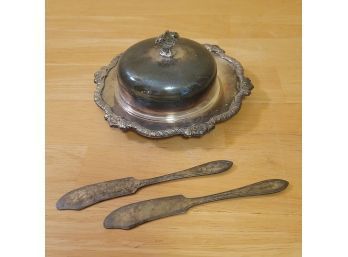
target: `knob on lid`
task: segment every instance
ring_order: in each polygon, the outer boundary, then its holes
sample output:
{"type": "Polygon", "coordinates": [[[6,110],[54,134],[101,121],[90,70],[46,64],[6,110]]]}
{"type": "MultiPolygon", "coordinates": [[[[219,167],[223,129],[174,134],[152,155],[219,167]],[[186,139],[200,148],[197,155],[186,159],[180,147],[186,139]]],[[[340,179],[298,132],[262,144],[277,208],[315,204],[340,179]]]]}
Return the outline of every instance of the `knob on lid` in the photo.
{"type": "Polygon", "coordinates": [[[138,101],[148,107],[159,108],[171,107],[184,108],[189,106],[203,94],[211,85],[215,78],[217,70],[215,60],[209,51],[202,45],[189,39],[179,37],[178,33],[166,31],[165,33],[156,38],[147,39],[135,44],[125,51],[121,57],[118,64],[118,79],[123,89],[138,101]]]}

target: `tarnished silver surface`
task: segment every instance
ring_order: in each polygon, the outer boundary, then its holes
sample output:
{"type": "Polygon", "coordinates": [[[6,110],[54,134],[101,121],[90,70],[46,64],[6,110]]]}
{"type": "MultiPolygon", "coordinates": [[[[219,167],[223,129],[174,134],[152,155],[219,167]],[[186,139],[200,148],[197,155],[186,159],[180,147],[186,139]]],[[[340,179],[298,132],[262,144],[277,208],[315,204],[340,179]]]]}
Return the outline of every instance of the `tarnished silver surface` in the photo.
{"type": "Polygon", "coordinates": [[[125,178],[102,182],[81,187],[71,191],[62,196],[57,202],[56,207],[60,210],[81,210],[99,202],[135,193],[139,189],[143,187],[163,182],[175,180],[192,177],[217,174],[228,170],[233,164],[231,161],[223,160],[210,162],[184,170],[148,179],[138,180],[132,177],[125,178]]]}
{"type": "Polygon", "coordinates": [[[138,202],[124,206],[110,213],[104,220],[104,227],[110,229],[123,229],[128,230],[147,222],[167,217],[184,213],[189,209],[194,206],[210,202],[222,200],[242,197],[263,195],[276,193],[285,190],[289,184],[287,181],[279,179],[269,179],[271,180],[266,180],[239,188],[217,194],[194,198],[187,198],[182,195],[170,196],[138,202]]]}
{"type": "Polygon", "coordinates": [[[160,48],[154,43],[159,39],[153,38],[145,39],[129,47],[121,56],[117,64],[117,81],[118,95],[126,101],[142,111],[146,108],[155,110],[176,112],[188,109],[200,101],[201,96],[211,87],[217,73],[217,67],[215,59],[211,53],[201,44],[189,39],[180,37],[176,39],[175,45],[167,41],[162,42],[166,48],[173,47],[171,57],[163,57],[160,53],[160,48]]]}
{"type": "Polygon", "coordinates": [[[109,65],[103,67],[95,73],[96,90],[94,96],[95,103],[105,112],[105,118],[111,127],[118,127],[124,130],[131,129],[144,136],[154,138],[161,138],[179,135],[186,137],[201,136],[214,128],[216,123],[227,120],[238,112],[241,106],[244,97],[250,95],[253,86],[250,80],[244,76],[243,68],[239,62],[226,54],[222,49],[215,45],[204,44],[204,46],[213,54],[217,67],[217,73],[216,78],[213,84],[201,98],[189,108],[180,111],[145,109],[147,108],[139,108],[131,97],[127,97],[127,92],[124,92],[117,78],[117,66],[119,59],[122,54],[115,57],[109,65]]]}
{"type": "Polygon", "coordinates": [[[172,49],[174,46],[179,36],[177,32],[173,32],[167,31],[166,32],[162,34],[155,40],[155,44],[159,46],[160,46],[160,55],[162,56],[171,58],[172,57],[176,54],[175,53],[172,49]]]}

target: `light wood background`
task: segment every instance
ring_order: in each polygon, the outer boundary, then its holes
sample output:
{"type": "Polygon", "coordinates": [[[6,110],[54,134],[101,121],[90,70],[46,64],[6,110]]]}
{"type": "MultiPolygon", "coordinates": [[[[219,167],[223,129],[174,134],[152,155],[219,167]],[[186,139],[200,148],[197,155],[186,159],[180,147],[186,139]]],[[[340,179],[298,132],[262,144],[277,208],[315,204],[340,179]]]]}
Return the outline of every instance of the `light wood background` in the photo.
{"type": "Polygon", "coordinates": [[[170,1],[62,0],[56,1],[48,0],[46,4],[46,209],[46,252],[48,257],[168,256],[261,257],[301,256],[301,2],[292,0],[189,1],[182,0],[170,1]],[[161,140],[150,140],[133,133],[110,128],[103,117],[103,113],[93,101],[94,84],[93,77],[94,72],[132,44],[140,40],[158,35],[167,29],[178,31],[181,36],[193,39],[199,42],[217,44],[242,63],[255,86],[251,96],[246,99],[240,112],[232,119],[218,125],[213,131],[201,138],[185,139],[178,137],[161,140]],[[278,195],[222,201],[195,207],[186,214],[151,222],[129,231],[103,229],[102,223],[105,216],[114,209],[136,201],[177,194],[193,197],[219,192],[269,178],[282,178],[290,181],[290,187],[278,195]],[[217,159],[232,159],[235,164],[231,170],[223,174],[207,177],[195,178],[157,185],[140,190],[137,194],[105,202],[80,212],[55,210],[55,202],[64,193],[81,185],[130,176],[138,178],[148,178],[179,170],[217,159]]]}

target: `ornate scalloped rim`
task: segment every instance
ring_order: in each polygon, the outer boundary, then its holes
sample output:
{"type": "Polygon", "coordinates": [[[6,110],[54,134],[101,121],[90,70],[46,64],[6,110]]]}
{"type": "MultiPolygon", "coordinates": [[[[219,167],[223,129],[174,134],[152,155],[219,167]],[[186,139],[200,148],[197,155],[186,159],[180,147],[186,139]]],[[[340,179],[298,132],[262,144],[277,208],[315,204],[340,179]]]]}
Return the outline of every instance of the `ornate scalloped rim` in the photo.
{"type": "Polygon", "coordinates": [[[243,98],[246,96],[250,95],[253,86],[249,78],[244,77],[244,70],[241,64],[235,59],[225,54],[225,51],[216,45],[204,44],[205,47],[211,52],[217,55],[221,58],[225,60],[233,66],[240,81],[238,92],[235,96],[234,100],[227,111],[211,117],[208,121],[202,123],[194,124],[188,127],[177,127],[168,129],[156,130],[152,130],[145,127],[138,123],[139,122],[130,121],[119,116],[112,112],[111,108],[102,98],[102,94],[106,77],[111,69],[116,66],[121,54],[112,59],[112,61],[106,66],[101,67],[94,75],[95,77],[94,81],[96,85],[96,89],[94,95],[94,101],[105,113],[104,117],[108,122],[111,127],[117,127],[124,130],[133,129],[138,133],[146,137],[157,138],[162,138],[177,135],[181,135],[185,137],[198,137],[203,135],[213,129],[216,123],[224,121],[230,118],[240,110],[243,98]]]}

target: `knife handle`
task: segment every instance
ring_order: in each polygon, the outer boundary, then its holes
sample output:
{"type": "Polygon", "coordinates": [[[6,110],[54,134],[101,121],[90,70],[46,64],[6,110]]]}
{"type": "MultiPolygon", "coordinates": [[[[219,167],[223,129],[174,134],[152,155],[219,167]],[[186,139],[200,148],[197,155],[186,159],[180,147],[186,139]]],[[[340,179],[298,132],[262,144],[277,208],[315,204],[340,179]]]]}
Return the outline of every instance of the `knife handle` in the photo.
{"type": "Polygon", "coordinates": [[[197,166],[184,170],[153,178],[141,180],[139,183],[139,187],[142,187],[167,181],[176,180],[180,179],[185,178],[200,176],[216,174],[223,172],[230,168],[233,164],[231,161],[223,160],[217,160],[219,161],[214,161],[210,162],[197,166]]]}
{"type": "Polygon", "coordinates": [[[289,182],[284,180],[278,179],[270,179],[266,180],[252,184],[239,188],[224,192],[216,194],[200,197],[195,198],[191,198],[192,202],[192,206],[210,202],[215,201],[234,198],[252,196],[271,194],[279,192],[284,190],[288,186],[289,182]]]}

